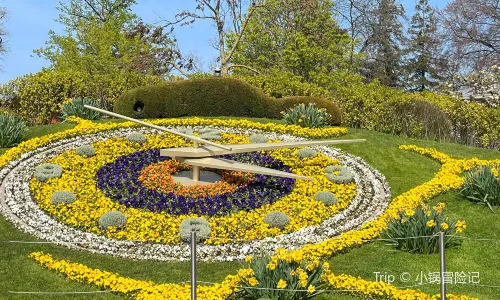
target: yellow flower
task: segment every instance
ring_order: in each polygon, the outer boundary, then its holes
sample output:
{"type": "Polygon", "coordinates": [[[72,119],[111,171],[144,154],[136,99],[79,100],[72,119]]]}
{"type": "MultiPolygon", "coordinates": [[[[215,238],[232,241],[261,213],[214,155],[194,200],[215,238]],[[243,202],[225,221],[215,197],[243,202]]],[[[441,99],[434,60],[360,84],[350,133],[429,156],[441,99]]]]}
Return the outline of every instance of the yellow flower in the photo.
{"type": "Polygon", "coordinates": [[[248,282],[252,287],[257,285],[259,283],[257,279],[254,277],[250,277],[252,278],[248,279],[248,282]]]}
{"type": "Polygon", "coordinates": [[[446,223],[444,221],[441,225],[441,227],[443,230],[447,230],[449,227],[450,226],[446,223]]]}
{"type": "Polygon", "coordinates": [[[285,281],[281,279],[280,279],[277,285],[278,290],[279,289],[283,289],[287,287],[287,285],[286,281],[285,281]]]}
{"type": "Polygon", "coordinates": [[[268,268],[266,269],[275,270],[276,266],[276,264],[272,262],[270,262],[266,267],[268,268]]]}
{"type": "Polygon", "coordinates": [[[246,256],[245,259],[246,264],[247,263],[251,263],[252,261],[252,256],[246,256]]]}
{"type": "Polygon", "coordinates": [[[315,292],[316,290],[316,288],[312,285],[310,285],[307,290],[309,294],[310,293],[311,294],[315,292]]]}
{"type": "Polygon", "coordinates": [[[406,209],[405,215],[408,217],[412,217],[415,213],[415,211],[410,209],[408,209],[407,211],[406,209]]]}
{"type": "Polygon", "coordinates": [[[436,224],[434,220],[431,220],[427,222],[427,227],[432,227],[436,226],[436,224]]]}
{"type": "Polygon", "coordinates": [[[402,219],[401,222],[403,224],[407,223],[407,219],[402,219]]]}
{"type": "Polygon", "coordinates": [[[307,270],[312,271],[314,270],[315,266],[315,265],[311,263],[312,264],[308,264],[307,266],[307,270]]]}

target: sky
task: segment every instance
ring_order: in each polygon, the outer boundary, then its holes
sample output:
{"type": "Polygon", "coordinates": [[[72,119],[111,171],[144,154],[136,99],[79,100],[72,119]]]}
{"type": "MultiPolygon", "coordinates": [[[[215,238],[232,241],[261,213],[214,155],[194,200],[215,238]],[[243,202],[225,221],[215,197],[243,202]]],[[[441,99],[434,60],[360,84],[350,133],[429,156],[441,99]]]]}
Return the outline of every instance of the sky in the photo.
{"type": "MultiPolygon", "coordinates": [[[[9,35],[7,39],[7,53],[1,58],[0,83],[5,83],[12,79],[25,74],[38,72],[44,67],[49,66],[49,62],[34,55],[32,50],[44,47],[48,37],[50,29],[59,34],[63,33],[64,27],[56,21],[59,12],[56,8],[59,2],[58,0],[0,0],[0,6],[5,7],[8,13],[8,18],[3,24],[9,35]]],[[[209,66],[217,56],[217,52],[212,45],[215,38],[216,29],[208,20],[200,20],[189,26],[180,27],[175,30],[180,50],[184,53],[193,54],[200,58],[202,63],[207,71],[209,66]]],[[[195,0],[137,0],[138,4],[133,6],[133,11],[147,23],[160,25],[162,20],[173,20],[175,14],[182,10],[195,8],[195,0]]],[[[408,15],[412,15],[416,0],[401,0],[408,15]]],[[[441,8],[445,6],[450,0],[430,0],[431,5],[441,8]]]]}

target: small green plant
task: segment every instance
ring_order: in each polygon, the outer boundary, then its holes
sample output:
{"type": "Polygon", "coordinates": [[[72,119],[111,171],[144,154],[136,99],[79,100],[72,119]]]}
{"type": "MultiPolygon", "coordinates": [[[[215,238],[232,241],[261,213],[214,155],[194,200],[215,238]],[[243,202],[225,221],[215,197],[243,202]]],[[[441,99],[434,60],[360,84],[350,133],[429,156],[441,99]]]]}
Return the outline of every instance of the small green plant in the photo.
{"type": "Polygon", "coordinates": [[[328,126],[328,125],[332,116],[326,112],[326,109],[322,108],[317,108],[314,103],[310,103],[306,105],[302,103],[292,108],[290,108],[285,111],[281,112],[284,121],[288,124],[294,125],[298,125],[303,127],[316,128],[320,128],[328,126]]]}
{"type": "Polygon", "coordinates": [[[55,192],[54,192],[50,199],[52,203],[56,205],[60,203],[63,203],[68,204],[73,202],[76,201],[76,196],[73,192],[67,191],[57,191],[55,192]]]}
{"type": "Polygon", "coordinates": [[[282,230],[283,229],[290,223],[290,219],[285,213],[278,211],[272,211],[267,214],[264,218],[264,222],[270,226],[270,227],[277,228],[282,230]]]}
{"type": "Polygon", "coordinates": [[[466,227],[466,223],[460,220],[454,221],[450,220],[443,212],[445,206],[444,202],[439,204],[431,208],[426,205],[423,205],[415,209],[409,209],[400,211],[397,217],[388,223],[387,229],[382,236],[389,239],[389,243],[397,249],[411,253],[426,254],[439,253],[439,232],[443,231],[445,234],[445,248],[460,245],[461,239],[455,237],[455,233],[460,233],[464,231],[466,227]]]}
{"type": "Polygon", "coordinates": [[[87,157],[91,157],[95,155],[96,153],[94,148],[90,145],[83,145],[76,148],[76,154],[82,156],[87,157]]]}
{"type": "Polygon", "coordinates": [[[34,177],[40,181],[43,182],[47,181],[48,179],[61,177],[63,171],[62,167],[56,164],[43,164],[35,168],[34,177]]]}
{"type": "Polygon", "coordinates": [[[210,127],[205,127],[198,130],[199,135],[209,133],[220,134],[220,131],[218,129],[210,127]]]}
{"type": "Polygon", "coordinates": [[[268,137],[262,134],[253,134],[249,136],[249,139],[251,143],[267,143],[268,141],[268,137]]]}
{"type": "Polygon", "coordinates": [[[497,206],[500,205],[500,173],[499,175],[500,165],[495,168],[491,166],[482,166],[465,174],[465,183],[463,187],[460,191],[460,194],[471,201],[484,204],[493,212],[493,206],[497,206]]]}
{"type": "Polygon", "coordinates": [[[21,142],[24,137],[25,132],[27,128],[26,122],[20,118],[14,115],[2,112],[0,115],[0,148],[4,148],[13,146],[21,142]]]}
{"type": "Polygon", "coordinates": [[[180,232],[180,237],[181,241],[186,242],[191,242],[191,232],[196,231],[196,242],[199,243],[208,238],[211,232],[209,223],[206,219],[202,218],[186,218],[181,222],[179,230],[180,232]]]}
{"type": "Polygon", "coordinates": [[[314,199],[315,200],[323,202],[326,206],[330,206],[338,203],[338,199],[334,193],[326,191],[322,191],[315,194],[314,199]]]}
{"type": "Polygon", "coordinates": [[[325,284],[322,278],[331,274],[330,267],[327,262],[321,262],[317,259],[313,260],[298,259],[285,250],[280,249],[274,257],[247,257],[245,260],[247,266],[238,273],[242,287],[236,294],[234,299],[266,299],[295,300],[310,299],[321,293],[325,288],[325,284]]]}
{"type": "Polygon", "coordinates": [[[147,141],[147,139],[145,135],[139,132],[133,132],[128,135],[127,135],[126,139],[131,142],[134,143],[140,143],[138,144],[146,143],[147,141]]]}
{"type": "Polygon", "coordinates": [[[314,150],[310,148],[306,147],[307,148],[303,148],[298,151],[297,154],[300,158],[310,158],[315,157],[317,156],[317,152],[314,150]]]}
{"type": "Polygon", "coordinates": [[[326,175],[329,180],[338,184],[345,184],[350,183],[354,181],[354,177],[352,173],[349,170],[349,169],[343,166],[339,166],[331,165],[332,166],[327,166],[325,169],[326,175]]]}
{"type": "Polygon", "coordinates": [[[106,230],[107,230],[109,226],[112,226],[116,228],[124,228],[127,222],[127,218],[122,212],[116,211],[108,211],[99,218],[98,223],[101,229],[106,230]]]}
{"type": "Polygon", "coordinates": [[[208,132],[206,133],[200,134],[200,136],[199,137],[204,139],[221,140],[222,140],[222,138],[218,132],[208,132]]]}
{"type": "Polygon", "coordinates": [[[88,105],[100,108],[101,106],[100,102],[101,101],[87,98],[75,98],[63,104],[62,114],[64,119],[70,116],[75,116],[83,119],[92,120],[100,120],[100,113],[96,111],[85,108],[84,105],[88,105]]]}

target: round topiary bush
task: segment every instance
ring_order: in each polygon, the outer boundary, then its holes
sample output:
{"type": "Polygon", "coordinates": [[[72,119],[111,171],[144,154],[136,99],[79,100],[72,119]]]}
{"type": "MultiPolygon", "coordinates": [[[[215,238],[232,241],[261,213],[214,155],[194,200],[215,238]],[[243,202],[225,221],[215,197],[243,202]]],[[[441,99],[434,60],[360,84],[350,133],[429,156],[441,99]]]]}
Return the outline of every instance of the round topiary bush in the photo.
{"type": "Polygon", "coordinates": [[[56,205],[60,203],[63,203],[68,204],[73,202],[76,200],[76,196],[73,192],[67,191],[57,191],[55,192],[54,192],[50,199],[52,203],[56,205]]]}
{"type": "Polygon", "coordinates": [[[306,147],[307,148],[303,148],[298,151],[297,154],[300,158],[310,158],[315,157],[317,156],[317,152],[314,150],[310,148],[306,147]]]}
{"type": "Polygon", "coordinates": [[[122,212],[116,211],[108,211],[99,218],[98,223],[102,230],[107,230],[109,226],[112,226],[116,228],[124,228],[127,222],[127,218],[122,212]]]}
{"type": "Polygon", "coordinates": [[[354,180],[353,174],[349,171],[349,169],[343,166],[335,166],[331,165],[333,166],[328,166],[324,169],[327,174],[327,178],[331,181],[340,184],[344,184],[353,182],[354,180]],[[336,175],[335,172],[339,172],[336,175]]]}
{"type": "Polygon", "coordinates": [[[315,194],[314,199],[315,200],[323,202],[326,206],[330,206],[338,203],[338,199],[334,193],[326,191],[322,191],[315,194]]]}
{"type": "Polygon", "coordinates": [[[285,213],[278,211],[272,211],[267,214],[264,218],[264,222],[270,226],[271,227],[276,228],[283,229],[290,223],[290,219],[285,213]]]}
{"type": "Polygon", "coordinates": [[[40,181],[44,182],[52,178],[60,178],[62,174],[63,170],[62,167],[56,164],[43,164],[35,168],[34,177],[40,181]]]}
{"type": "Polygon", "coordinates": [[[90,145],[83,145],[76,148],[76,154],[82,156],[87,157],[91,157],[95,155],[96,153],[94,148],[90,145]]]}
{"type": "Polygon", "coordinates": [[[129,141],[133,143],[146,143],[147,141],[147,139],[144,134],[143,134],[139,132],[132,132],[125,138],[129,141]]]}
{"type": "Polygon", "coordinates": [[[262,134],[254,134],[250,135],[249,139],[251,143],[267,143],[268,141],[268,137],[262,134]]]}
{"type": "Polygon", "coordinates": [[[209,223],[206,219],[202,218],[186,218],[181,222],[179,230],[180,232],[180,237],[181,241],[186,242],[191,242],[191,232],[194,231],[196,232],[196,242],[198,243],[208,238],[211,232],[209,223]]]}

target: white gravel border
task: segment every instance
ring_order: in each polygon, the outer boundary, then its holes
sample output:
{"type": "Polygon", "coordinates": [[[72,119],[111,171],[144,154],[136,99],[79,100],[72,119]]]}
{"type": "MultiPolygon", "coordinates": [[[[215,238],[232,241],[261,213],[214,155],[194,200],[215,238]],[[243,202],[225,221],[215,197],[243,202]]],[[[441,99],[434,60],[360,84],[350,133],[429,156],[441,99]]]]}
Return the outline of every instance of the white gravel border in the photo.
{"type": "MultiPolygon", "coordinates": [[[[42,240],[65,246],[72,249],[133,259],[168,261],[185,261],[190,259],[190,245],[169,245],[135,241],[115,240],[91,233],[81,231],[58,221],[40,209],[31,196],[29,182],[37,165],[67,150],[115,136],[125,136],[133,131],[140,131],[144,133],[159,133],[159,131],[142,128],[129,128],[108,131],[61,140],[24,154],[0,170],[0,213],[19,229],[42,240]]],[[[222,245],[197,245],[198,259],[202,261],[227,261],[240,260],[249,255],[264,252],[273,253],[277,248],[298,249],[309,243],[317,243],[347,231],[360,228],[363,224],[376,218],[386,209],[391,199],[390,188],[384,176],[358,157],[324,146],[317,146],[312,148],[338,160],[352,171],[357,185],[357,193],[349,207],[317,226],[310,226],[288,234],[246,242],[238,242],[222,245]]],[[[285,134],[270,133],[257,130],[242,130],[233,128],[219,127],[222,132],[244,134],[259,133],[264,134],[273,139],[280,139],[286,141],[297,141],[306,139],[285,134]]],[[[201,127],[192,127],[195,131],[201,127]]],[[[175,129],[181,127],[169,127],[175,129]]]]}

